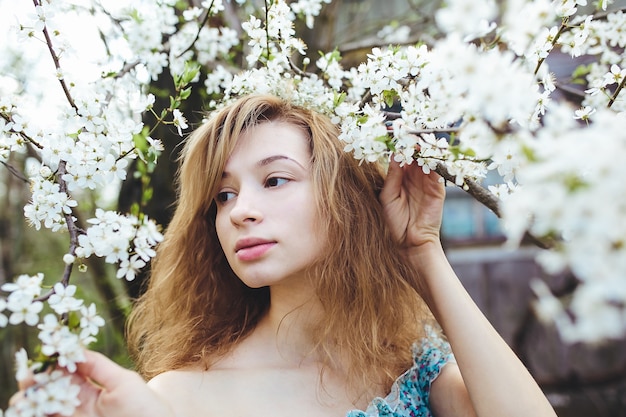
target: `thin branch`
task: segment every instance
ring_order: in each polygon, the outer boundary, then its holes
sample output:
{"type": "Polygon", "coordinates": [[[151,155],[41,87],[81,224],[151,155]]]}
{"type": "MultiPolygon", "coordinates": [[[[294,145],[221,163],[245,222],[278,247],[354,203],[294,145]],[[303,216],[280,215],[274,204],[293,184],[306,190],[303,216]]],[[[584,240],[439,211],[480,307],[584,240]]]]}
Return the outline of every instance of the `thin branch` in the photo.
{"type": "MultiPolygon", "coordinates": [[[[477,201],[492,211],[498,218],[502,218],[502,214],[500,208],[500,202],[498,198],[488,190],[475,181],[470,179],[464,178],[464,186],[460,187],[477,201]]],[[[523,240],[531,243],[542,249],[550,249],[554,244],[542,240],[527,232],[526,232],[523,240]]],[[[447,181],[456,184],[456,179],[441,162],[438,162],[435,169],[438,174],[447,181]]]]}
{"type": "Polygon", "coordinates": [[[130,63],[126,63],[122,69],[116,74],[115,75],[115,79],[120,78],[128,73],[138,65],[141,64],[139,60],[130,63]]]}
{"type": "MultiPolygon", "coordinates": [[[[59,59],[53,47],[52,40],[49,34],[46,26],[44,26],[43,31],[47,46],[54,63],[56,70],[60,73],[62,73],[59,59]]],[[[78,111],[78,108],[73,99],[65,82],[63,78],[60,78],[59,81],[61,85],[65,95],[71,107],[78,111]]],[[[40,2],[37,0],[33,0],[35,6],[41,6],[40,2]]]]}
{"type": "MultiPolygon", "coordinates": [[[[478,183],[470,179],[464,179],[465,188],[463,189],[466,191],[478,201],[491,210],[497,217],[501,217],[500,207],[498,198],[478,183]]],[[[435,170],[439,175],[447,181],[452,183],[456,183],[456,179],[447,169],[442,163],[437,163],[435,170]]]]}
{"type": "MultiPolygon", "coordinates": [[[[568,27],[567,22],[568,24],[568,18],[564,19],[563,19],[562,23],[552,41],[552,47],[556,46],[558,40],[562,34],[568,27]]],[[[534,71],[535,76],[538,73],[539,69],[545,60],[547,58],[541,58],[537,63],[537,64],[534,71]]]]}
{"type": "MultiPolygon", "coordinates": [[[[78,245],[78,228],[74,220],[73,214],[71,212],[68,214],[64,213],[64,216],[70,237],[69,253],[73,256],[76,254],[76,249],[78,245]]],[[[57,176],[57,180],[60,186],[60,191],[69,195],[66,182],[62,177],[66,172],[66,161],[60,161],[57,176]]],[[[72,270],[73,263],[69,263],[65,267],[61,283],[62,282],[64,286],[68,286],[72,270]]]]}
{"type": "MultiPolygon", "coordinates": [[[[71,210],[69,214],[64,213],[64,217],[70,237],[69,254],[75,255],[78,244],[78,236],[79,232],[71,210]]],[[[57,71],[61,74],[61,68],[59,58],[54,49],[52,41],[46,26],[44,26],[43,31],[47,46],[57,71]]],[[[66,167],[66,161],[62,160],[59,164],[56,180],[60,187],[60,191],[68,195],[67,184],[62,175],[67,174],[66,167]]],[[[63,78],[60,78],[59,81],[70,106],[78,112],[78,108],[71,95],[68,87],[63,78]]],[[[66,287],[69,283],[73,266],[73,262],[66,265],[62,276],[61,283],[66,287]]],[[[42,4],[37,0],[32,0],[36,8],[42,4]]],[[[43,297],[48,297],[52,294],[48,294],[43,297]]]]}
{"type": "Polygon", "coordinates": [[[269,63],[271,56],[270,46],[270,42],[271,38],[269,32],[269,8],[272,6],[269,4],[269,0],[265,0],[265,22],[266,44],[266,48],[267,54],[266,58],[269,63]]]}
{"type": "Polygon", "coordinates": [[[25,176],[14,167],[11,165],[3,161],[0,161],[1,164],[4,165],[11,174],[21,181],[27,184],[31,183],[30,182],[25,176]]]}
{"type": "Polygon", "coordinates": [[[47,293],[43,295],[33,299],[33,301],[45,302],[46,301],[50,298],[50,296],[54,294],[55,293],[54,289],[52,289],[47,292],[47,293]]]}
{"type": "Polygon", "coordinates": [[[372,97],[371,91],[368,89],[361,99],[359,103],[359,108],[363,108],[371,99],[372,97]]]}
{"type": "Polygon", "coordinates": [[[617,98],[619,94],[626,84],[626,77],[623,77],[621,82],[613,94],[610,99],[607,107],[609,108],[613,105],[617,98]]]}
{"type": "Polygon", "coordinates": [[[460,129],[455,127],[451,127],[450,128],[432,129],[411,130],[409,133],[416,135],[429,134],[451,134],[456,133],[460,131],[460,129]]]}
{"type": "Polygon", "coordinates": [[[293,61],[290,57],[288,61],[290,66],[290,67],[295,74],[304,77],[306,77],[311,75],[311,73],[308,73],[299,68],[293,61]]]}
{"type": "MultiPolygon", "coordinates": [[[[36,147],[43,150],[43,146],[29,136],[25,133],[23,131],[17,132],[10,128],[10,132],[16,134],[20,135],[22,138],[36,147]]],[[[0,114],[4,120],[8,123],[12,123],[13,121],[9,116],[4,113],[0,113],[0,114]]]]}
{"type": "Polygon", "coordinates": [[[616,9],[599,12],[593,15],[593,19],[594,21],[601,20],[607,20],[609,15],[616,14],[614,13],[621,12],[626,12],[626,7],[622,7],[620,8],[616,8],[616,9]]]}
{"type": "Polygon", "coordinates": [[[575,96],[583,100],[586,96],[584,92],[578,89],[566,84],[560,83],[555,83],[555,85],[557,89],[562,91],[573,96],[575,96]]]}
{"type": "Polygon", "coordinates": [[[214,2],[216,0],[212,0],[210,5],[207,10],[207,11],[198,28],[198,30],[195,36],[195,37],[188,47],[177,56],[177,58],[181,58],[185,53],[192,49],[193,46],[199,38],[201,30],[207,23],[209,19],[211,16],[211,9],[213,8],[214,2]]]}

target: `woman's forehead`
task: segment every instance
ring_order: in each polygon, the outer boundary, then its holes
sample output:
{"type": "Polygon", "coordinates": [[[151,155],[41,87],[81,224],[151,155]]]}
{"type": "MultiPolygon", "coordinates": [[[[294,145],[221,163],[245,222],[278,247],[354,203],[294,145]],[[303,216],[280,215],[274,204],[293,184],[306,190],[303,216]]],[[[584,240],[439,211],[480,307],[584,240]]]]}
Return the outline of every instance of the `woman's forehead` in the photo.
{"type": "Polygon", "coordinates": [[[249,128],[244,131],[237,140],[236,144],[226,163],[227,167],[233,161],[242,160],[246,160],[251,163],[261,163],[265,165],[270,162],[281,159],[292,159],[304,166],[310,159],[310,149],[308,137],[302,128],[291,123],[280,121],[271,121],[259,124],[249,128]]]}

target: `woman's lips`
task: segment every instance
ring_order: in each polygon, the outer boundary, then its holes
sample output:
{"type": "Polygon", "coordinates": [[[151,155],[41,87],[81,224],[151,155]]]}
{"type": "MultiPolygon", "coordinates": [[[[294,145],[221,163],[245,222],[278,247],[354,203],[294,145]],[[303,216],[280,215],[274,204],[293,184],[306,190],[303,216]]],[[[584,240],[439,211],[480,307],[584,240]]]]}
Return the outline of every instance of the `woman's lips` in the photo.
{"type": "Polygon", "coordinates": [[[277,243],[263,239],[253,238],[247,238],[241,240],[237,242],[235,249],[236,255],[239,260],[246,261],[251,261],[257,259],[261,257],[270,249],[277,243]]]}

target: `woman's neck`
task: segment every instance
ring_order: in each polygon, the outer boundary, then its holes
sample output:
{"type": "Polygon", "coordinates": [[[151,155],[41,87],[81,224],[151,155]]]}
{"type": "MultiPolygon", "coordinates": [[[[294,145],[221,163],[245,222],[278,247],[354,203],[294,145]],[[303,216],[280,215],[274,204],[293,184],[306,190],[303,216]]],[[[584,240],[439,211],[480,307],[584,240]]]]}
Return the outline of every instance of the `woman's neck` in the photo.
{"type": "Polygon", "coordinates": [[[313,340],[311,336],[313,326],[320,321],[322,313],[322,307],[312,288],[300,289],[296,291],[280,286],[270,288],[270,306],[267,313],[257,326],[255,332],[273,342],[281,356],[290,362],[298,362],[316,360],[314,352],[317,341],[313,340]]]}

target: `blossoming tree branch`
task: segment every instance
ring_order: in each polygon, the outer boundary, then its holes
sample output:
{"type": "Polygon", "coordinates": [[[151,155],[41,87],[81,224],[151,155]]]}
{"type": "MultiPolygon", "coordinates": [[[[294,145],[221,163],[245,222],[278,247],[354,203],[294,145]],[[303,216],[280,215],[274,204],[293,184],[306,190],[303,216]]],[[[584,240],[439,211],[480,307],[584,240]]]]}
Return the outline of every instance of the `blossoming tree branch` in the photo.
{"type": "Polygon", "coordinates": [[[72,278],[85,269],[88,257],[99,257],[116,268],[116,278],[131,280],[148,264],[162,238],[159,227],[137,203],[125,214],[94,205],[89,194],[125,180],[130,161],[143,165],[142,178],[149,184],[152,167],[164,149],[156,128],[167,124],[183,138],[189,126],[181,106],[196,88],[213,109],[244,93],[273,93],[330,116],[340,128],[345,150],[364,163],[393,158],[403,164],[418,164],[425,172],[436,171],[449,183],[463,188],[499,215],[510,246],[517,246],[529,234],[544,248],[536,258],[549,274],[569,269],[579,281],[567,302],[556,297],[542,280],[533,281],[538,316],[554,321],[566,341],[593,341],[622,337],[626,332],[626,194],[622,192],[626,152],[626,31],[626,15],[607,0],[599,0],[591,15],[578,11],[587,0],[450,1],[434,15],[441,35],[428,42],[408,43],[409,34],[388,28],[381,32],[383,47],[374,47],[363,64],[346,68],[339,51],[310,51],[294,30],[299,19],[311,29],[327,0],[249,2],[144,0],[121,6],[97,1],[33,0],[31,13],[18,16],[12,32],[29,48],[47,49],[50,73],[63,100],[45,111],[54,116],[55,123],[42,122],[29,97],[3,86],[0,92],[0,162],[6,171],[30,186],[31,199],[24,208],[24,218],[32,227],[69,235],[62,276],[20,275],[0,288],[0,327],[23,325],[38,328],[38,352],[17,351],[17,379],[34,370],[36,383],[29,394],[5,412],[6,416],[70,415],[77,404],[77,389],[66,372],[72,373],[104,323],[95,308],[78,298],[72,278]],[[74,38],[66,36],[64,21],[83,16],[94,18],[105,52],[98,59],[99,75],[86,80],[72,61],[74,38]],[[578,105],[554,97],[564,87],[556,83],[547,58],[554,53],[593,58],[575,69],[571,80],[582,85],[578,105]],[[167,105],[157,109],[149,86],[165,74],[174,86],[167,105]],[[492,170],[498,171],[503,183],[485,190],[480,181],[492,170]],[[11,164],[17,154],[29,158],[26,173],[11,164]],[[80,207],[92,214],[85,222],[77,214],[80,207]]]}

